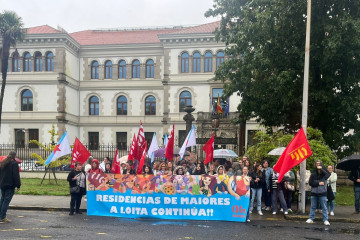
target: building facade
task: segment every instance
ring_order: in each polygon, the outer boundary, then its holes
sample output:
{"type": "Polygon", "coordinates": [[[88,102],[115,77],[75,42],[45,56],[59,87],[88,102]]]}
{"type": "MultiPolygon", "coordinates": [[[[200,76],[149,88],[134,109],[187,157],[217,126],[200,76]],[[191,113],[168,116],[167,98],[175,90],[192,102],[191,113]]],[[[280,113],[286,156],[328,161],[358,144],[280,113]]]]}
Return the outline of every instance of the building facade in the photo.
{"type": "MultiPolygon", "coordinates": [[[[99,145],[116,144],[121,150],[130,145],[134,134],[137,134],[140,122],[142,122],[147,140],[151,139],[155,131],[157,135],[157,141],[161,143],[165,133],[169,134],[173,123],[175,126],[175,143],[180,146],[185,135],[184,107],[191,104],[195,109],[193,113],[198,133],[203,139],[213,134],[210,127],[213,104],[222,93],[222,83],[213,80],[214,73],[218,66],[228,58],[225,54],[225,44],[216,41],[213,33],[219,22],[206,24],[192,27],[159,28],[145,29],[93,30],[70,33],[46,25],[27,29],[26,38],[17,44],[17,49],[11,49],[9,63],[7,82],[4,99],[3,114],[1,129],[0,144],[15,144],[19,147],[27,145],[29,140],[35,139],[43,143],[50,143],[50,128],[54,125],[57,132],[61,135],[64,131],[68,132],[70,142],[74,142],[76,137],[91,149],[97,149],[99,145]]],[[[239,138],[240,126],[228,124],[235,115],[241,97],[235,94],[222,103],[224,110],[228,104],[229,114],[221,119],[218,134],[227,138],[239,138]]],[[[246,137],[259,127],[257,123],[249,121],[246,125],[246,137]]]]}

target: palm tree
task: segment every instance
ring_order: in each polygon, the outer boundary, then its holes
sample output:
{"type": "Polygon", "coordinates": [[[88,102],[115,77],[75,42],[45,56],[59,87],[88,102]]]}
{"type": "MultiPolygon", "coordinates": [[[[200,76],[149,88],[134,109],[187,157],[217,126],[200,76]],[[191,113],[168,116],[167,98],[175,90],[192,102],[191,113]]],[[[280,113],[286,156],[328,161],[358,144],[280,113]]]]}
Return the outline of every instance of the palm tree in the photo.
{"type": "Polygon", "coordinates": [[[7,72],[10,47],[16,45],[16,42],[24,38],[25,34],[25,30],[23,28],[23,23],[21,18],[15,12],[11,11],[6,11],[6,10],[2,12],[4,13],[0,13],[0,34],[2,42],[2,46],[0,49],[0,61],[2,76],[2,82],[0,98],[0,133],[1,131],[1,120],[3,100],[6,83],[7,72]]]}

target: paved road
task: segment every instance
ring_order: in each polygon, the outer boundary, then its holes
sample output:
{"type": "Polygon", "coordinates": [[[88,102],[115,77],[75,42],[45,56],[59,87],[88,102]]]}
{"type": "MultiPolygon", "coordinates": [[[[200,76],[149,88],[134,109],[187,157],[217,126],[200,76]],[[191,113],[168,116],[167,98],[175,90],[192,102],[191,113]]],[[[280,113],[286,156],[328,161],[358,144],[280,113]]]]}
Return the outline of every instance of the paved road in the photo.
{"type": "Polygon", "coordinates": [[[346,223],[332,223],[330,227],[325,227],[322,223],[308,224],[301,222],[281,220],[254,220],[250,223],[221,222],[217,221],[165,221],[149,219],[131,219],[89,216],[85,214],[79,215],[69,216],[67,212],[32,211],[8,210],[8,216],[13,222],[0,224],[0,239],[38,239],[42,238],[59,239],[152,239],[160,240],[169,239],[219,239],[223,240],[228,239],[288,239],[292,240],[299,239],[358,239],[360,238],[360,228],[359,224],[346,223]]]}

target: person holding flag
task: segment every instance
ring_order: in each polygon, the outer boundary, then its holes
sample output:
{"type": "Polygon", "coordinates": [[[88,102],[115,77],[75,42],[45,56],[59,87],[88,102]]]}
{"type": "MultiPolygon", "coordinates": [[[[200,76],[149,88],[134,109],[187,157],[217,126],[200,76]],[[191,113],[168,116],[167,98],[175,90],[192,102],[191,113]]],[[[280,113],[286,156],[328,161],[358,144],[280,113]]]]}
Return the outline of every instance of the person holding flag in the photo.
{"type": "Polygon", "coordinates": [[[82,164],[86,162],[89,158],[91,155],[89,151],[86,148],[80,141],[78,138],[75,138],[75,141],[72,153],[71,168],[74,168],[76,162],[80,162],[82,164]]]}

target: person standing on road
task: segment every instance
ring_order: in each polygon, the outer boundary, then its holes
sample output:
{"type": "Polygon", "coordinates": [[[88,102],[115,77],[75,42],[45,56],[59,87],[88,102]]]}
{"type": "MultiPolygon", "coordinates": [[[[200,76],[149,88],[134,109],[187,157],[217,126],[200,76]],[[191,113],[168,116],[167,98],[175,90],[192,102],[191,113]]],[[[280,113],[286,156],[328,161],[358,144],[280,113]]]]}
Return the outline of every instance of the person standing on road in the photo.
{"type": "Polygon", "coordinates": [[[82,173],[82,165],[79,161],[75,163],[75,168],[70,172],[67,178],[67,180],[69,183],[70,190],[71,189],[78,186],[79,186],[78,190],[73,192],[70,191],[71,196],[70,207],[70,211],[69,215],[74,215],[74,211],[78,214],[83,214],[80,212],[80,208],[82,196],[85,190],[85,175],[83,171],[82,173]]]}
{"type": "Polygon", "coordinates": [[[269,211],[271,210],[271,198],[270,183],[271,185],[270,179],[273,173],[273,169],[269,166],[269,164],[268,160],[264,160],[263,165],[263,169],[265,181],[265,184],[263,184],[263,189],[264,201],[265,205],[264,210],[269,211]]]}
{"type": "Polygon", "coordinates": [[[288,212],[293,213],[292,208],[291,210],[292,204],[292,200],[293,194],[295,190],[294,182],[295,180],[295,175],[293,171],[289,170],[284,176],[285,186],[284,196],[285,198],[288,210],[288,212]]]}
{"type": "Polygon", "coordinates": [[[271,214],[275,215],[277,214],[278,206],[277,201],[279,198],[281,208],[283,209],[285,215],[289,214],[288,213],[288,211],[286,203],[284,196],[284,179],[280,182],[278,181],[279,175],[280,174],[273,170],[273,173],[270,178],[271,186],[270,184],[271,189],[272,203],[272,207],[273,213],[271,214]]]}
{"type": "Polygon", "coordinates": [[[20,190],[21,183],[20,179],[19,168],[18,164],[15,159],[16,155],[16,151],[11,151],[7,157],[0,163],[0,222],[11,222],[7,219],[6,215],[8,207],[11,201],[15,191],[16,187],[18,192],[20,190]]]}
{"type": "Polygon", "coordinates": [[[250,207],[249,209],[251,214],[253,209],[255,197],[257,198],[257,210],[259,215],[263,215],[261,208],[262,190],[264,183],[264,175],[265,175],[262,171],[262,165],[260,164],[256,164],[254,168],[254,170],[250,175],[252,179],[250,184],[251,188],[251,194],[252,194],[250,203],[250,207]]]}
{"type": "MultiPolygon", "coordinates": [[[[335,198],[336,194],[336,189],[337,175],[334,171],[333,173],[333,167],[334,166],[330,165],[327,167],[329,174],[330,172],[330,176],[327,181],[328,181],[328,184],[331,188],[333,192],[335,198]]],[[[335,199],[334,199],[331,201],[328,200],[327,204],[328,212],[329,213],[330,211],[330,215],[333,216],[334,214],[335,199]]]]}
{"type": "Polygon", "coordinates": [[[315,212],[318,205],[320,203],[321,208],[323,217],[324,225],[330,225],[329,221],[328,220],[328,214],[326,205],[327,195],[327,180],[330,176],[330,173],[325,168],[320,160],[317,160],[315,163],[316,168],[315,172],[311,174],[309,182],[309,184],[311,187],[311,203],[310,214],[309,219],[305,222],[309,223],[313,223],[315,218],[315,212]]]}
{"type": "Polygon", "coordinates": [[[360,163],[357,168],[352,169],[352,170],[348,178],[352,181],[354,182],[354,186],[355,204],[355,212],[352,214],[359,214],[360,210],[360,163]]]}

